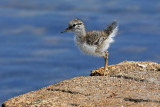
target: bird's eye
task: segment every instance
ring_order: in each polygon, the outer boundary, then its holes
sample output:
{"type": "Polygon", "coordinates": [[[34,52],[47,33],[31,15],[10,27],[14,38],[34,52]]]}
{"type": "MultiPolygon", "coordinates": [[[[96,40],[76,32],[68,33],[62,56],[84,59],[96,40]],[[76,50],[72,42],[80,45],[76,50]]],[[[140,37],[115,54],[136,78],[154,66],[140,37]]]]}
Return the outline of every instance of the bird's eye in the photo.
{"type": "Polygon", "coordinates": [[[77,26],[75,25],[77,24],[73,24],[73,27],[77,26]]]}

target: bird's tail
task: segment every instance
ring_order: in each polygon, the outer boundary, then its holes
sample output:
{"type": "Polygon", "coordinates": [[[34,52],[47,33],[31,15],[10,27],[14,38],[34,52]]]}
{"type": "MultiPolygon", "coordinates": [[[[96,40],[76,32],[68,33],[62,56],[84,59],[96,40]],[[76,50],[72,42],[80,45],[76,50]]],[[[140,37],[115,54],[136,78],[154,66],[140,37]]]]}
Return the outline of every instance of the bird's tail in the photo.
{"type": "Polygon", "coordinates": [[[109,37],[110,38],[111,38],[115,37],[118,31],[118,24],[116,20],[114,21],[109,25],[107,27],[104,31],[109,37]]]}

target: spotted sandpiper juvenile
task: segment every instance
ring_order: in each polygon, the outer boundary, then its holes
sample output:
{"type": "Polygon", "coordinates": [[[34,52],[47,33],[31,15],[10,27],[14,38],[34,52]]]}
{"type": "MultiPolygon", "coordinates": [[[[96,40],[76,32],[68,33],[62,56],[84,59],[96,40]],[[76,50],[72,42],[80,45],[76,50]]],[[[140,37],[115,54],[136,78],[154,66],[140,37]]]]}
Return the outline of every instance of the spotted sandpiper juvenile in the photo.
{"type": "Polygon", "coordinates": [[[84,23],[83,22],[83,21],[77,18],[70,21],[68,27],[63,31],[60,33],[69,32],[74,32],[76,36],[75,37],[75,41],[77,45],[83,53],[84,53],[95,56],[104,57],[105,59],[104,73],[101,75],[105,75],[109,73],[108,71],[107,73],[108,65],[108,53],[107,49],[108,49],[110,45],[114,40],[113,38],[115,37],[118,31],[118,26],[117,21],[114,21],[103,30],[99,31],[95,30],[87,32],[86,32],[84,23]]]}

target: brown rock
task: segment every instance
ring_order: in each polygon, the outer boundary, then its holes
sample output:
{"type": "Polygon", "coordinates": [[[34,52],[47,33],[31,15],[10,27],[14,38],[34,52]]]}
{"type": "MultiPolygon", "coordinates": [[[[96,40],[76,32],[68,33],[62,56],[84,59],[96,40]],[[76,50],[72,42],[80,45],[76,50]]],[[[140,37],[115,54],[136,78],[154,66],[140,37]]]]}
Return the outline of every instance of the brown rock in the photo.
{"type": "Polygon", "coordinates": [[[160,64],[155,63],[151,62],[142,62],[127,61],[120,63],[109,69],[112,75],[108,76],[93,76],[81,77],[77,77],[67,80],[60,82],[57,84],[48,86],[36,91],[33,91],[13,98],[3,103],[3,107],[72,107],[76,106],[83,107],[110,107],[108,106],[115,107],[129,107],[127,106],[134,107],[160,107],[160,73],[159,68],[160,70],[160,64]]]}

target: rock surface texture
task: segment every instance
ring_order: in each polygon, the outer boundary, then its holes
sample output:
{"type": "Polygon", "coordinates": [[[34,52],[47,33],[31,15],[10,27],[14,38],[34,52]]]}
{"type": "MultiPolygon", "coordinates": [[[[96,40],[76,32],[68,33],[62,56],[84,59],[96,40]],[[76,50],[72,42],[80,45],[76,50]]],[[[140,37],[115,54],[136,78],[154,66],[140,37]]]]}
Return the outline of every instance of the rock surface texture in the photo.
{"type": "Polygon", "coordinates": [[[3,107],[76,107],[74,106],[83,107],[160,107],[160,64],[155,63],[151,62],[142,62],[126,61],[122,62],[122,63],[115,65],[108,70],[111,72],[111,75],[105,76],[95,76],[77,77],[57,83],[58,84],[48,86],[36,91],[34,91],[12,98],[2,104],[3,107]]]}

